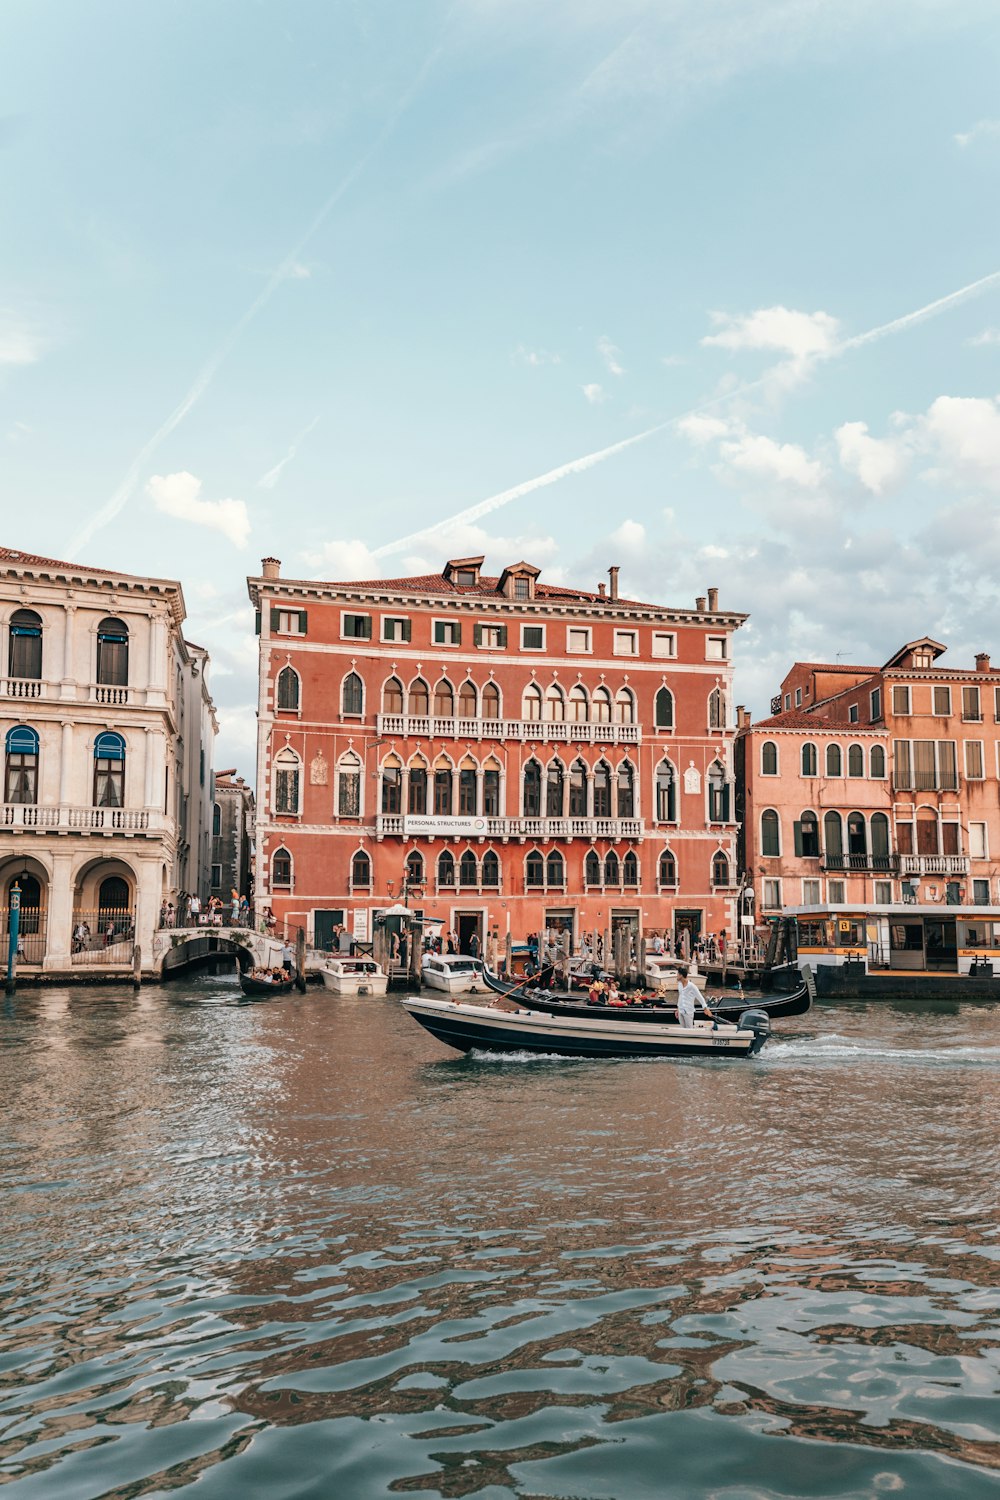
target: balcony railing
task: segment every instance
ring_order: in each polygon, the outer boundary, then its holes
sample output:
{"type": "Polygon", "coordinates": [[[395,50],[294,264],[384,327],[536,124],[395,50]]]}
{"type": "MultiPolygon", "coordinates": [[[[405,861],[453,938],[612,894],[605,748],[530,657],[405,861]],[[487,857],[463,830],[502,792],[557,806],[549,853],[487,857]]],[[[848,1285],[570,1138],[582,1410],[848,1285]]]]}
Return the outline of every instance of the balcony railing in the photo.
{"type": "Polygon", "coordinates": [[[53,690],[49,684],[40,679],[31,679],[8,677],[3,680],[3,693],[6,697],[18,699],[34,699],[53,695],[53,690]]]}
{"type": "MultiPolygon", "coordinates": [[[[9,677],[0,677],[0,697],[19,700],[57,700],[63,696],[62,685],[43,679],[9,677]]],[[[105,705],[124,706],[130,702],[130,689],[126,686],[114,686],[84,682],[76,682],[69,692],[71,700],[105,705]]],[[[131,700],[135,702],[134,692],[131,700]]],[[[144,695],[140,693],[140,702],[144,695]]]]}
{"type": "Polygon", "coordinates": [[[103,808],[68,806],[40,806],[29,804],[1,804],[0,809],[0,827],[30,830],[54,829],[63,832],[116,832],[131,833],[153,831],[165,831],[167,822],[164,815],[145,809],[103,808]]]}
{"type": "Polygon", "coordinates": [[[901,874],[935,875],[968,875],[970,864],[969,857],[965,855],[920,855],[904,854],[899,856],[901,874]]]}
{"type": "MultiPolygon", "coordinates": [[[[570,817],[566,818],[532,817],[491,817],[484,820],[486,826],[484,832],[476,836],[505,841],[512,839],[606,839],[614,841],[634,840],[640,841],[646,836],[643,819],[570,817]]],[[[376,818],[376,838],[404,834],[405,817],[401,814],[378,814],[376,818]]],[[[441,833],[432,836],[464,838],[463,834],[452,835],[443,828],[441,833]]]]}
{"type": "Polygon", "coordinates": [[[852,853],[840,854],[826,853],[822,860],[822,868],[830,872],[868,872],[894,874],[899,872],[899,855],[889,854],[852,853]]]}
{"type": "Polygon", "coordinates": [[[395,736],[425,739],[502,740],[530,741],[542,743],[608,743],[637,744],[641,742],[641,726],[633,724],[560,722],[495,719],[441,718],[428,716],[378,714],[376,722],[378,736],[395,736]]]}

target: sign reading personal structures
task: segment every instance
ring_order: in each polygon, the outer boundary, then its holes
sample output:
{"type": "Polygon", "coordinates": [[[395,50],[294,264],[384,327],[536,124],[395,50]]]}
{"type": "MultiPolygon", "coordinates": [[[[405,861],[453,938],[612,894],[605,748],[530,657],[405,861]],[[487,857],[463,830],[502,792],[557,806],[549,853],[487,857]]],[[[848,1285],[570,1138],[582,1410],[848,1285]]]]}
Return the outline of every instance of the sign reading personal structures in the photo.
{"type": "Polygon", "coordinates": [[[404,822],[404,836],[478,837],[487,835],[487,819],[478,817],[459,817],[406,815],[404,822]]]}

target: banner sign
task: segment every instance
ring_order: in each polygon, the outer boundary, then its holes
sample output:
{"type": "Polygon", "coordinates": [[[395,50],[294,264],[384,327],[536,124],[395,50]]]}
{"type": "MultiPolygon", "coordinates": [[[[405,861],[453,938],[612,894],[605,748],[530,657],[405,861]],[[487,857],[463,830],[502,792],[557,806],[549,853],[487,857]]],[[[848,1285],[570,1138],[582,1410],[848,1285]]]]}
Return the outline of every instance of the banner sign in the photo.
{"type": "Polygon", "coordinates": [[[472,816],[460,817],[406,815],[404,819],[404,837],[415,836],[435,836],[465,838],[487,836],[487,819],[472,816]]]}

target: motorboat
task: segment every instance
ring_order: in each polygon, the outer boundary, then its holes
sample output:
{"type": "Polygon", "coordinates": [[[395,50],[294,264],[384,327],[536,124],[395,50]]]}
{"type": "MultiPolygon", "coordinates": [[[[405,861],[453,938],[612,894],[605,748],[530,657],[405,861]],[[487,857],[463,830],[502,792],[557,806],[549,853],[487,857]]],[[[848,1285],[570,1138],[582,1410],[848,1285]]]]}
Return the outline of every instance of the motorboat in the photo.
{"type": "Polygon", "coordinates": [[[675,992],[679,989],[681,968],[687,967],[687,980],[702,992],[706,987],[706,976],[698,972],[694,966],[665,953],[659,954],[647,950],[645,961],[645,979],[650,987],[675,992]]]}
{"type": "Polygon", "coordinates": [[[424,987],[441,991],[451,995],[482,994],[488,992],[484,976],[484,966],[481,961],[466,955],[425,953],[422,958],[421,980],[424,987]]]}
{"type": "MultiPolygon", "coordinates": [[[[491,991],[516,1004],[551,1015],[567,1015],[579,1018],[614,1018],[623,1022],[658,1022],[678,1025],[676,1003],[659,994],[640,991],[623,991],[617,1004],[591,1003],[578,992],[546,990],[532,986],[531,981],[508,981],[484,969],[484,980],[491,991]]],[[[706,1002],[717,1016],[731,1021],[748,1009],[760,1010],[772,1019],[805,1014],[811,1008],[814,986],[811,975],[803,971],[795,989],[787,992],[736,989],[705,993],[706,1002]]]]}
{"type": "Polygon", "coordinates": [[[388,977],[382,968],[373,959],[361,957],[328,956],[319,968],[324,987],[339,995],[386,995],[388,986],[388,977]]]}
{"type": "Polygon", "coordinates": [[[499,1002],[480,1004],[451,999],[403,997],[401,1003],[412,1017],[438,1040],[461,1052],[479,1051],[598,1058],[627,1057],[749,1057],[760,1051],[771,1033],[768,1015],[752,1007],[744,1010],[736,1022],[696,1021],[690,1028],[649,1019],[637,1022],[613,1018],[544,1013],[499,1002]]]}

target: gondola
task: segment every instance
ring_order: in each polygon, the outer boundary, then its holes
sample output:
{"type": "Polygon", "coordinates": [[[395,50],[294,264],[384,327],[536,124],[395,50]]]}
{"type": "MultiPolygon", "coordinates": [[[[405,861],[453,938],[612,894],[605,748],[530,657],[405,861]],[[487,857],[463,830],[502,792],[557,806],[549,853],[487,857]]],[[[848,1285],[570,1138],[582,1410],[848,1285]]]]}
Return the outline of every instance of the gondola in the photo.
{"type": "MultiPolygon", "coordinates": [[[[605,1018],[627,1021],[677,1024],[676,1002],[665,1004],[629,1004],[624,1006],[592,1005],[578,994],[529,988],[524,981],[510,983],[488,970],[484,970],[484,980],[492,991],[530,1009],[550,1014],[586,1018],[605,1018]]],[[[805,1014],[811,1008],[812,998],[809,981],[803,976],[797,988],[787,993],[774,993],[769,991],[706,993],[705,998],[716,1014],[732,1021],[749,1008],[765,1012],[771,1019],[805,1014]]]]}
{"type": "Polygon", "coordinates": [[[244,995],[250,998],[274,998],[275,996],[288,994],[292,989],[295,983],[294,976],[286,980],[265,981],[255,979],[241,972],[239,976],[240,985],[244,995]]]}
{"type": "Polygon", "coordinates": [[[625,1024],[619,1010],[610,1017],[545,1014],[529,1009],[500,1008],[495,1001],[486,1006],[459,1000],[405,997],[400,1001],[411,1017],[444,1044],[461,1052],[493,1052],[583,1058],[687,1057],[737,1058],[754,1056],[764,1046],[770,1034],[770,1020],[761,1010],[746,1008],[737,1023],[700,1021],[688,1028],[642,1018],[645,1024],[625,1024]]]}

